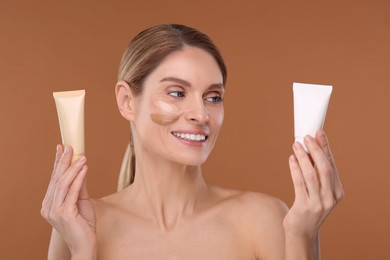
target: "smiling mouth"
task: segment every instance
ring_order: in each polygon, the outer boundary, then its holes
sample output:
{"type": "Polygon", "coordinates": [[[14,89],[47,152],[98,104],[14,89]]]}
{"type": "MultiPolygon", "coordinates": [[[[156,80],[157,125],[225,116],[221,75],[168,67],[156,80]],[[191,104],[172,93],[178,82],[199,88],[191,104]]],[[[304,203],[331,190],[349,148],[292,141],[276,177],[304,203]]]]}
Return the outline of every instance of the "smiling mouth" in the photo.
{"type": "Polygon", "coordinates": [[[172,136],[173,134],[174,136],[184,140],[198,142],[203,142],[207,140],[208,136],[201,134],[192,134],[186,133],[172,132],[172,136]]]}

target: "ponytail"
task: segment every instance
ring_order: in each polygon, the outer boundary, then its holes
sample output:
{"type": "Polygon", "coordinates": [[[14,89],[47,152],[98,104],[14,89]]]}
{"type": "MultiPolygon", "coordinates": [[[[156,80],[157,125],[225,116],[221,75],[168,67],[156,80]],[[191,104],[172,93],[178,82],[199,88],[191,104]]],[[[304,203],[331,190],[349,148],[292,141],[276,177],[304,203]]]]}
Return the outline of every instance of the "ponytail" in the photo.
{"type": "Polygon", "coordinates": [[[127,146],[125,154],[122,163],[119,175],[117,191],[121,191],[132,183],[133,183],[135,175],[135,157],[133,141],[131,140],[127,146]]]}

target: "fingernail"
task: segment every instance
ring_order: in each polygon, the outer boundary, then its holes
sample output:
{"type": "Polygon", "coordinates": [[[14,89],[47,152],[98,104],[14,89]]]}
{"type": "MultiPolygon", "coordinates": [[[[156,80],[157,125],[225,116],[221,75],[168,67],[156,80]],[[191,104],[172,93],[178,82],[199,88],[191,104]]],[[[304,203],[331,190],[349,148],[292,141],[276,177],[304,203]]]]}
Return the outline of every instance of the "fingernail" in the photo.
{"type": "Polygon", "coordinates": [[[67,154],[69,151],[69,146],[67,146],[69,145],[65,146],[64,153],[65,154],[67,154]]]}
{"type": "Polygon", "coordinates": [[[57,144],[56,147],[56,154],[58,154],[59,150],[59,144],[57,144]]]}
{"type": "Polygon", "coordinates": [[[292,162],[296,162],[296,159],[294,155],[291,155],[289,158],[290,161],[292,162]]]}
{"type": "Polygon", "coordinates": [[[301,144],[299,142],[295,142],[293,145],[293,148],[297,150],[300,148],[301,144]]]}
{"type": "Polygon", "coordinates": [[[81,156],[79,159],[80,164],[81,163],[84,163],[86,161],[86,157],[85,156],[81,156]]]}

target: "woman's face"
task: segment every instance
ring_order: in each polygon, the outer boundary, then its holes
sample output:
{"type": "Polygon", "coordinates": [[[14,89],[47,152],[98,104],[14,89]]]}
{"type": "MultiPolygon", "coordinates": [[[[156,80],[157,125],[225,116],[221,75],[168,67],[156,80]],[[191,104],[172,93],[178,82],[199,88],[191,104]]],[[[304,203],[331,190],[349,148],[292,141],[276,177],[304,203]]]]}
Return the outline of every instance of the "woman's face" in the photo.
{"type": "Polygon", "coordinates": [[[159,66],[145,79],[142,93],[135,98],[135,110],[132,125],[133,136],[138,146],[145,151],[155,156],[160,157],[186,165],[200,165],[206,160],[212,149],[215,142],[224,118],[224,109],[222,100],[224,95],[224,89],[221,72],[214,58],[204,50],[194,47],[186,47],[182,50],[177,51],[167,56],[159,66]]]}

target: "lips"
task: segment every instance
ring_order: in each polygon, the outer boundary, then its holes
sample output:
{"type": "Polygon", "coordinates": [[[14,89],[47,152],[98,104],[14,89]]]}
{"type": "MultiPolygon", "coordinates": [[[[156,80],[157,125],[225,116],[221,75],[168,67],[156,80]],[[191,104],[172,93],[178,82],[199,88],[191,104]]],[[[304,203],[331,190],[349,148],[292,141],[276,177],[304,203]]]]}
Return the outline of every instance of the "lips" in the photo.
{"type": "Polygon", "coordinates": [[[202,133],[197,133],[179,132],[172,132],[172,136],[173,135],[178,138],[189,141],[196,142],[202,142],[206,141],[208,137],[206,134],[202,133]]]}

